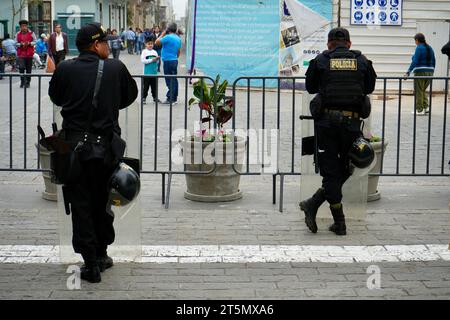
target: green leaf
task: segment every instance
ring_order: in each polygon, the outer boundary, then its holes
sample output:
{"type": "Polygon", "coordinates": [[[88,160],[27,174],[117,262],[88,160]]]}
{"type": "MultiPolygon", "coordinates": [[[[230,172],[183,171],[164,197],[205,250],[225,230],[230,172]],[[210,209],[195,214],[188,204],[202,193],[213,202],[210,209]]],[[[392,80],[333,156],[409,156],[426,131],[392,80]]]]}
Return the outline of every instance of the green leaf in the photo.
{"type": "Polygon", "coordinates": [[[204,80],[202,78],[201,83],[201,84],[203,92],[203,98],[201,98],[201,100],[207,102],[209,104],[211,101],[209,93],[209,90],[204,80]]]}
{"type": "Polygon", "coordinates": [[[200,82],[201,80],[195,84],[194,87],[193,95],[200,100],[203,99],[203,88],[200,82]]]}
{"type": "Polygon", "coordinates": [[[199,102],[198,99],[194,98],[190,98],[188,103],[189,107],[193,105],[194,104],[199,102]]]}
{"type": "Polygon", "coordinates": [[[226,80],[221,84],[220,85],[217,90],[217,94],[216,101],[220,101],[224,99],[227,86],[228,85],[228,81],[226,80]]]}

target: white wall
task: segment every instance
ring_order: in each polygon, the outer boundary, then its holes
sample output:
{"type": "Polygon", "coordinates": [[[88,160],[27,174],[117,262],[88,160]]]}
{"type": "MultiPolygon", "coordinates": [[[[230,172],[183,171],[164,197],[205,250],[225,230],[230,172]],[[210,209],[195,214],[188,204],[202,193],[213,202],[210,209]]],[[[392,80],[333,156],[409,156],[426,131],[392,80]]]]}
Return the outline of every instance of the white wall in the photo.
{"type": "MultiPolygon", "coordinates": [[[[353,49],[360,50],[370,59],[373,61],[375,69],[379,76],[400,76],[404,74],[408,68],[415,49],[414,36],[417,32],[420,32],[420,23],[423,21],[438,22],[445,22],[445,20],[450,20],[450,0],[403,0],[403,26],[385,26],[368,28],[367,26],[350,26],[350,0],[341,0],[341,26],[347,28],[350,32],[353,45],[353,49]]],[[[437,59],[446,59],[440,52],[441,47],[447,42],[433,44],[433,34],[425,34],[428,41],[433,47],[437,59]]],[[[448,68],[444,68],[442,63],[438,63],[439,67],[434,74],[437,76],[445,76],[448,68]]],[[[337,22],[338,0],[333,0],[333,21],[337,22]]],[[[445,28],[443,23],[440,23],[441,32],[446,31],[448,40],[449,23],[445,28]]]]}

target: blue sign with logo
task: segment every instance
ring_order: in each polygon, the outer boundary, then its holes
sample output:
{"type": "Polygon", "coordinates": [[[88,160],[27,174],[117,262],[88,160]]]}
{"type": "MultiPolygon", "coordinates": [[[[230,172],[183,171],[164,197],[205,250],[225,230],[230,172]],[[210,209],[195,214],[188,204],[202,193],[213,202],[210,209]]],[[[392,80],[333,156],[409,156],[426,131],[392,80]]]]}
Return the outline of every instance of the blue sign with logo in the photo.
{"type": "Polygon", "coordinates": [[[398,15],[396,12],[392,12],[390,15],[390,17],[391,21],[395,22],[398,21],[399,16],[398,15]]]}
{"type": "Polygon", "coordinates": [[[355,20],[360,21],[363,19],[363,13],[360,11],[356,11],[354,15],[355,20]]]}
{"type": "Polygon", "coordinates": [[[390,5],[393,7],[398,7],[400,3],[399,4],[400,0],[390,0],[390,5]]]}
{"type": "Polygon", "coordinates": [[[350,13],[350,25],[381,25],[402,26],[402,14],[403,0],[351,0],[350,13]]]}

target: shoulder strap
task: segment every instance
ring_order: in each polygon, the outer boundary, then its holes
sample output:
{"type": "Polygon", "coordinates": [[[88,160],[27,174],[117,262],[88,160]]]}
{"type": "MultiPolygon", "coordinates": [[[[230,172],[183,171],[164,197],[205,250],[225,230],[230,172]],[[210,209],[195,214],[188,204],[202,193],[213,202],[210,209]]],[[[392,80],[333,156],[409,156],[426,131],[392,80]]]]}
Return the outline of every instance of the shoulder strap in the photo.
{"type": "Polygon", "coordinates": [[[94,109],[97,109],[98,105],[98,95],[101,83],[103,72],[104,65],[104,61],[103,59],[99,59],[98,71],[97,74],[94,91],[93,100],[92,104],[93,108],[90,109],[87,126],[86,127],[86,131],[89,131],[90,128],[92,123],[93,117],[93,113],[94,109]]]}

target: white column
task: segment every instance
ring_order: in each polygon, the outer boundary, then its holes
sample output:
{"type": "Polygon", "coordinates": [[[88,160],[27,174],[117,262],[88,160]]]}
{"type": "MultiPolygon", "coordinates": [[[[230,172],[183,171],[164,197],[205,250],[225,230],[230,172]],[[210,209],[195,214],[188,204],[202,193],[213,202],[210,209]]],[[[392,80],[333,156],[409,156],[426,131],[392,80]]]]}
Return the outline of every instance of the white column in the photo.
{"type": "Polygon", "coordinates": [[[24,7],[21,11],[21,19],[29,20],[29,14],[28,5],[28,1],[26,1],[24,7]]]}

